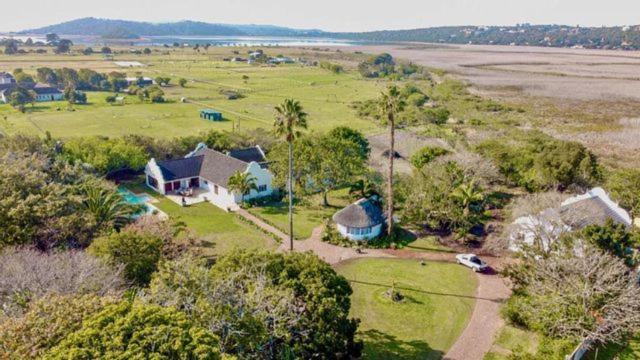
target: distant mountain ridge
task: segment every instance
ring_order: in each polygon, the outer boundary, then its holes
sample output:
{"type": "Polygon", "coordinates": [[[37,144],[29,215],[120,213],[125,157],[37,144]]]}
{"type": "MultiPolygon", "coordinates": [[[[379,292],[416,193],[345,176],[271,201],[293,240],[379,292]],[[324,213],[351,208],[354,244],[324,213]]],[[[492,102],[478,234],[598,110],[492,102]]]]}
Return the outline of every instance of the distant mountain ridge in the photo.
{"type": "Polygon", "coordinates": [[[315,29],[307,30],[268,25],[239,25],[184,21],[165,23],[155,23],[121,20],[101,19],[89,17],[31,30],[20,31],[20,34],[40,34],[55,33],[65,35],[89,35],[105,37],[118,36],[125,38],[133,38],[139,36],[266,36],[289,37],[320,37],[362,41],[385,42],[414,42],[468,44],[520,45],[554,47],[579,47],[599,49],[621,49],[640,50],[640,26],[594,27],[584,27],[560,25],[538,25],[522,24],[514,26],[458,26],[438,27],[404,30],[393,30],[362,32],[328,32],[315,29]]]}
{"type": "Polygon", "coordinates": [[[101,36],[123,32],[140,36],[285,36],[322,36],[323,32],[319,30],[301,30],[269,25],[240,25],[218,24],[190,21],[183,21],[167,23],[156,23],[121,20],[103,19],[88,17],[39,28],[21,31],[20,34],[41,34],[54,33],[68,35],[78,35],[101,36]]]}

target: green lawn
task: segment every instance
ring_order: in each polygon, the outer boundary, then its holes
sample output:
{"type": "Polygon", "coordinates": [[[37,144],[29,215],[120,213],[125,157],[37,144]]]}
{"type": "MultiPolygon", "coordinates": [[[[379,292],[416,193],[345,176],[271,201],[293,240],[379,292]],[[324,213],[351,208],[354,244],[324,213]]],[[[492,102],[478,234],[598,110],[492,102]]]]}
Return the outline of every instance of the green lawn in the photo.
{"type": "Polygon", "coordinates": [[[435,252],[447,252],[454,253],[455,251],[451,249],[446,246],[439,243],[437,236],[427,236],[425,237],[419,238],[411,242],[405,246],[405,249],[418,252],[432,251],[435,252]]]}
{"type": "Polygon", "coordinates": [[[539,335],[531,331],[520,329],[510,325],[505,325],[501,330],[497,337],[495,342],[490,352],[485,355],[484,360],[507,360],[510,353],[514,351],[522,352],[522,351],[534,354],[536,353],[540,339],[539,335]]]}
{"type": "Polygon", "coordinates": [[[360,319],[359,335],[365,340],[364,357],[368,359],[440,359],[456,340],[467,325],[475,303],[474,295],[477,284],[474,274],[467,269],[453,264],[437,262],[428,262],[426,266],[421,266],[418,261],[397,259],[361,259],[340,264],[336,270],[350,280],[354,293],[352,297],[352,316],[360,319]],[[394,303],[384,295],[395,281],[396,289],[406,298],[400,303],[394,303]]]}
{"type": "MultiPolygon", "coordinates": [[[[326,207],[320,205],[320,195],[311,196],[305,204],[299,204],[294,207],[294,235],[296,239],[306,239],[310,237],[314,228],[323,224],[324,219],[331,217],[336,212],[350,203],[347,189],[344,189],[330,192],[328,198],[330,206],[326,207]]],[[[247,210],[288,234],[288,204],[281,202],[264,206],[258,206],[247,210]]]]}
{"type": "Polygon", "coordinates": [[[52,54],[25,57],[16,63],[16,57],[0,55],[0,68],[12,69],[20,66],[28,73],[35,74],[35,69],[41,66],[80,68],[90,68],[101,72],[120,71],[132,76],[142,75],[151,77],[170,76],[174,85],[182,76],[190,81],[185,88],[175,85],[164,88],[169,103],[161,104],[140,103],[131,97],[124,106],[112,106],[103,101],[109,93],[88,93],[90,105],[75,106],[76,111],[67,111],[65,103],[40,103],[23,114],[6,105],[0,105],[0,133],[14,134],[18,133],[43,134],[48,131],[57,137],[92,135],[116,136],[133,133],[161,137],[193,135],[210,129],[231,130],[234,123],[242,129],[272,126],[274,106],[287,97],[293,97],[300,101],[309,115],[309,130],[327,130],[339,125],[346,125],[368,132],[373,131],[377,126],[374,122],[360,118],[349,106],[353,101],[370,99],[378,96],[385,83],[363,79],[355,70],[339,74],[315,67],[304,67],[297,64],[277,66],[255,66],[220,61],[222,57],[231,55],[232,49],[215,49],[215,55],[205,56],[188,51],[148,56],[131,55],[119,56],[118,60],[130,60],[144,62],[148,67],[132,69],[118,68],[110,61],[97,56],[66,57],[52,54]],[[199,119],[198,110],[205,106],[221,110],[226,121],[216,122],[199,119]],[[228,101],[221,90],[236,90],[243,94],[244,98],[228,101]],[[192,103],[180,103],[182,97],[189,99],[192,103]]]}
{"type": "Polygon", "coordinates": [[[193,232],[205,241],[203,249],[206,255],[224,254],[237,247],[244,249],[273,249],[277,247],[273,239],[242,221],[234,214],[226,212],[207,202],[193,205],[186,207],[182,207],[172,201],[149,190],[142,185],[137,184],[126,186],[135,193],[145,192],[159,201],[152,204],[168,215],[172,220],[184,222],[193,232]]]}

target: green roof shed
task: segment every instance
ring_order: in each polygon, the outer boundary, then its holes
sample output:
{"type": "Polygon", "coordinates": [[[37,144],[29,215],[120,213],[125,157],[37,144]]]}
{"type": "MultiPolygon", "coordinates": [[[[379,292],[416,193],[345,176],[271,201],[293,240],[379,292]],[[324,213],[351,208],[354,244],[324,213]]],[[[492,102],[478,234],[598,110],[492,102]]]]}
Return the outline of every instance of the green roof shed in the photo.
{"type": "Polygon", "coordinates": [[[200,112],[200,117],[203,119],[215,121],[219,121],[223,120],[223,117],[221,112],[216,111],[212,109],[202,109],[200,112]]]}

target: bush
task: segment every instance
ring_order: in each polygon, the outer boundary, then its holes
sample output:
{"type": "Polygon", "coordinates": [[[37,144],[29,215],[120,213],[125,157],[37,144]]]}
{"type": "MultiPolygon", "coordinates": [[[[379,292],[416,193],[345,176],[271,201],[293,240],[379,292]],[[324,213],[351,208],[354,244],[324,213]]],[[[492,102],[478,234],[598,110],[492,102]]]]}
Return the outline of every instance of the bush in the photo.
{"type": "Polygon", "coordinates": [[[528,132],[513,138],[511,142],[506,142],[501,139],[493,139],[483,142],[476,148],[479,153],[492,159],[498,166],[502,174],[515,185],[523,187],[531,192],[543,191],[555,188],[563,190],[571,186],[590,186],[599,182],[602,176],[600,167],[595,156],[579,143],[557,140],[537,132],[528,132]]]}
{"type": "Polygon", "coordinates": [[[236,354],[240,358],[281,358],[293,353],[298,358],[340,358],[359,355],[362,345],[354,340],[357,322],[348,318],[351,289],[346,279],[339,275],[327,264],[312,254],[280,254],[268,252],[255,252],[237,251],[221,257],[211,269],[188,258],[174,262],[165,263],[152,281],[147,300],[165,306],[174,306],[185,311],[200,324],[219,336],[222,352],[236,354]]]}
{"type": "Polygon", "coordinates": [[[16,316],[23,312],[32,301],[51,295],[89,294],[104,295],[118,295],[124,288],[124,282],[120,275],[121,269],[117,267],[110,267],[91,255],[78,251],[65,251],[47,254],[34,250],[9,248],[0,254],[0,305],[4,313],[9,316],[16,316]]]}
{"type": "Polygon", "coordinates": [[[612,198],[619,201],[620,205],[631,212],[632,216],[640,216],[640,169],[622,169],[613,172],[607,177],[606,186],[611,193],[612,198]]]}
{"type": "Polygon", "coordinates": [[[135,171],[143,169],[147,162],[147,155],[142,147],[126,142],[123,138],[111,139],[99,137],[86,137],[84,138],[76,138],[68,140],[64,145],[63,149],[63,153],[66,158],[72,161],[78,161],[92,165],[96,170],[102,174],[108,174],[119,170],[130,169],[135,171]]]}
{"type": "Polygon", "coordinates": [[[123,301],[118,304],[109,305],[100,312],[86,319],[79,330],[69,335],[57,346],[47,353],[46,359],[68,359],[72,353],[73,357],[86,359],[99,358],[113,358],[126,359],[130,358],[149,359],[219,359],[218,342],[216,338],[212,333],[201,327],[193,324],[184,314],[172,308],[165,308],[153,305],[132,304],[127,301],[123,301]]]}
{"type": "Polygon", "coordinates": [[[445,124],[448,120],[451,114],[446,108],[440,107],[435,108],[424,109],[424,114],[426,122],[434,124],[439,125],[445,124]]]}
{"type": "Polygon", "coordinates": [[[47,351],[61,342],[67,335],[80,329],[83,320],[102,310],[105,306],[118,302],[114,297],[100,297],[93,295],[73,295],[71,296],[48,296],[41,299],[32,305],[27,313],[23,316],[10,319],[0,325],[0,358],[15,359],[37,359],[42,357],[47,351]]]}
{"type": "Polygon", "coordinates": [[[148,234],[136,231],[126,230],[119,233],[115,233],[109,236],[96,239],[86,251],[105,260],[110,264],[117,266],[123,266],[123,274],[125,278],[141,286],[145,286],[150,280],[153,273],[157,270],[158,264],[162,257],[163,247],[164,243],[162,238],[154,234],[148,234]]]}
{"type": "Polygon", "coordinates": [[[438,147],[425,146],[412,155],[410,160],[413,166],[418,169],[422,169],[424,165],[429,163],[438,157],[448,154],[449,152],[448,150],[438,147]]]}

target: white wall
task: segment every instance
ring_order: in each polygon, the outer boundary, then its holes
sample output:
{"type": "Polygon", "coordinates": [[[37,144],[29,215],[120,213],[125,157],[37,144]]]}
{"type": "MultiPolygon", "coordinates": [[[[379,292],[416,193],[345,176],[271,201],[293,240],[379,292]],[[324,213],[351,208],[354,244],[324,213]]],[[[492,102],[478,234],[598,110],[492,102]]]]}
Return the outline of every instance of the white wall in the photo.
{"type": "Polygon", "coordinates": [[[371,240],[372,239],[379,236],[381,233],[382,228],[382,224],[372,227],[370,233],[366,235],[357,235],[348,233],[348,229],[344,226],[336,223],[338,231],[341,235],[348,239],[355,241],[371,240]]]}
{"type": "MultiPolygon", "coordinates": [[[[245,200],[248,200],[271,195],[273,193],[272,182],[273,177],[271,173],[268,169],[263,169],[259,164],[255,162],[251,162],[248,167],[246,171],[256,178],[256,186],[266,185],[266,191],[260,192],[253,190],[249,194],[245,196],[245,200]]],[[[240,200],[240,196],[238,196],[238,203],[240,200]]]]}

